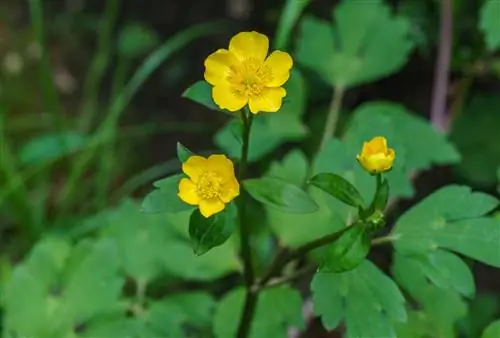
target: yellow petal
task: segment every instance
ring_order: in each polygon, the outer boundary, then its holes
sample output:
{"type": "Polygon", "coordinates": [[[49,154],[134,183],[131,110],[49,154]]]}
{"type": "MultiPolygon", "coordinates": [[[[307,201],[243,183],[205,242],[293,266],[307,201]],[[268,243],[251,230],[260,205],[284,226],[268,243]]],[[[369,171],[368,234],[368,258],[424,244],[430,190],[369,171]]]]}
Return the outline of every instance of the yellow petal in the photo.
{"type": "Polygon", "coordinates": [[[369,145],[372,152],[373,153],[384,153],[384,155],[387,151],[387,142],[386,138],[381,136],[376,136],[378,137],[374,137],[370,142],[369,140],[369,145]]]}
{"type": "Polygon", "coordinates": [[[233,54],[229,53],[229,51],[224,49],[220,49],[208,56],[204,63],[205,67],[205,71],[204,76],[205,80],[212,85],[223,84],[227,84],[227,78],[232,75],[233,71],[232,71],[231,67],[235,62],[239,62],[235,58],[233,54]]]}
{"type": "Polygon", "coordinates": [[[282,100],[286,95],[286,90],[280,87],[278,88],[265,88],[261,94],[261,95],[249,98],[249,108],[252,113],[256,114],[260,112],[277,112],[281,108],[282,104],[282,100]]]}
{"type": "Polygon", "coordinates": [[[178,195],[182,201],[183,201],[188,204],[193,205],[198,205],[200,201],[200,199],[197,193],[197,188],[195,184],[190,180],[186,178],[184,178],[180,181],[179,186],[179,190],[178,195]]]}
{"type": "Polygon", "coordinates": [[[193,155],[195,156],[190,156],[187,161],[182,164],[182,170],[185,174],[189,176],[191,180],[195,183],[197,183],[200,175],[204,172],[207,164],[206,159],[206,158],[199,156],[193,155]]]}
{"type": "Polygon", "coordinates": [[[234,165],[232,161],[226,156],[222,154],[216,154],[210,155],[207,159],[207,164],[210,171],[214,171],[218,173],[224,177],[222,178],[230,178],[235,176],[234,165]]]}
{"type": "Polygon", "coordinates": [[[222,109],[226,109],[232,112],[240,110],[247,104],[248,98],[243,94],[238,93],[228,86],[217,85],[212,88],[212,95],[215,103],[222,109]]]}
{"type": "Polygon", "coordinates": [[[250,32],[242,32],[235,35],[231,40],[229,46],[229,51],[232,53],[241,61],[252,58],[263,63],[267,55],[269,46],[269,42],[268,37],[264,35],[254,31],[250,32]]]}
{"type": "Polygon", "coordinates": [[[203,216],[207,218],[215,214],[220,212],[225,208],[225,204],[221,201],[218,199],[212,199],[210,200],[201,200],[199,204],[199,208],[200,212],[203,216]]]}
{"type": "Polygon", "coordinates": [[[238,181],[234,178],[224,183],[221,190],[220,198],[224,203],[228,203],[230,202],[240,194],[240,187],[238,181]]]}
{"type": "Polygon", "coordinates": [[[288,53],[280,51],[274,51],[267,59],[263,65],[269,70],[271,75],[270,80],[266,84],[266,86],[271,87],[279,87],[286,83],[290,76],[290,71],[293,65],[293,61],[291,57],[288,53]]]}

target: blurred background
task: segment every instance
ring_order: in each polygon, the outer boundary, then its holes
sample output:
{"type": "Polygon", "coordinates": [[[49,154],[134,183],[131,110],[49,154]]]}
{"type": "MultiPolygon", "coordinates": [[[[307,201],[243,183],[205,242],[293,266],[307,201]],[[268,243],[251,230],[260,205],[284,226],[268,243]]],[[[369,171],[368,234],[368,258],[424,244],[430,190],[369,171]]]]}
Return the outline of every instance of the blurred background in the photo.
{"type": "MultiPolygon", "coordinates": [[[[83,219],[116,205],[128,197],[140,198],[152,189],[152,182],[178,171],[179,164],[175,154],[178,140],[195,152],[202,153],[217,149],[213,136],[227,123],[227,116],[215,113],[203,106],[182,97],[184,90],[203,77],[205,57],[216,49],[225,47],[235,33],[245,30],[256,30],[273,38],[286,0],[82,0],[36,1],[0,0],[0,229],[1,267],[6,271],[23,257],[45,231],[70,232],[75,236],[87,230],[73,226],[83,219]]],[[[482,35],[478,27],[478,17],[483,0],[454,0],[453,5],[453,32],[449,90],[446,100],[451,118],[445,129],[463,157],[458,165],[430,169],[415,177],[416,196],[398,203],[394,213],[395,217],[437,188],[449,183],[460,183],[499,196],[500,158],[500,54],[486,52],[482,35]]],[[[409,18],[416,47],[405,67],[398,73],[379,81],[357,87],[346,94],[341,122],[350,116],[349,109],[371,100],[396,101],[429,120],[439,39],[441,2],[436,0],[392,0],[386,2],[398,13],[409,18]]],[[[332,89],[304,71],[309,87],[308,109],[304,117],[312,136],[299,144],[307,152],[317,140],[314,136],[324,122],[322,110],[330,101],[332,89]]],[[[486,301],[491,316],[499,316],[500,271],[478,263],[474,265],[477,289],[486,294],[494,294],[492,302],[486,301]]],[[[304,12],[329,20],[336,0],[304,0],[304,12]]],[[[258,172],[268,166],[271,159],[282,156],[291,146],[287,143],[266,155],[252,170],[258,172]]],[[[382,266],[389,264],[389,255],[382,252],[379,258],[382,266]]],[[[319,337],[317,325],[312,324],[308,337],[319,337]]],[[[292,50],[295,39],[293,34],[290,43],[292,50]]]]}

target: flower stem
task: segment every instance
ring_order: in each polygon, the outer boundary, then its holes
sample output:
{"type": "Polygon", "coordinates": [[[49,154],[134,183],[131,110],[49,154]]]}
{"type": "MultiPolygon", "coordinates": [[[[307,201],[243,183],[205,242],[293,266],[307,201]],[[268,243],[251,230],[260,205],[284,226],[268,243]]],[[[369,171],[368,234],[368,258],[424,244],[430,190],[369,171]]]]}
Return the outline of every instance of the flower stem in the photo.
{"type": "Polygon", "coordinates": [[[319,149],[323,149],[328,141],[333,137],[336,129],[339,116],[342,100],[344,93],[344,87],[336,86],[333,92],[333,96],[325,123],[325,127],[321,141],[319,149]]]}
{"type": "MultiPolygon", "coordinates": [[[[238,329],[237,338],[246,338],[249,333],[251,324],[255,311],[258,294],[251,289],[254,282],[254,273],[252,263],[250,240],[250,234],[245,220],[246,212],[245,193],[243,192],[239,199],[239,210],[238,210],[240,230],[240,242],[242,255],[244,266],[244,277],[246,289],[246,295],[245,302],[238,329]]],[[[245,178],[247,167],[250,136],[251,127],[253,118],[253,114],[244,110],[241,114],[243,122],[243,134],[242,147],[239,171],[239,181],[241,182],[245,178]]]]}

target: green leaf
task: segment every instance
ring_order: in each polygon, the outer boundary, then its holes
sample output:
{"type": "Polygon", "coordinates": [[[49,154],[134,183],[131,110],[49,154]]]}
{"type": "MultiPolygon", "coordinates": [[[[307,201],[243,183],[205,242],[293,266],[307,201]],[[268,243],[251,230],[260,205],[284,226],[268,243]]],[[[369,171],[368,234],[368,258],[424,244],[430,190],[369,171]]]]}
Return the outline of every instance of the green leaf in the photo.
{"type": "MultiPolygon", "coordinates": [[[[337,231],[343,228],[348,215],[347,206],[332,197],[318,188],[313,187],[309,187],[310,196],[318,206],[318,210],[313,213],[303,214],[299,214],[280,211],[271,207],[265,207],[267,216],[268,225],[279,238],[281,243],[288,246],[296,247],[326,235],[337,231]]],[[[282,162],[273,162],[266,176],[278,177],[292,184],[301,185],[305,183],[308,167],[307,158],[302,152],[295,150],[286,155],[282,162]]]]}
{"type": "Polygon", "coordinates": [[[483,293],[477,295],[471,302],[469,306],[467,320],[466,318],[464,330],[467,337],[480,337],[482,332],[490,323],[496,319],[500,309],[500,297],[494,293],[483,293]]]}
{"type": "Polygon", "coordinates": [[[222,245],[233,233],[237,224],[237,207],[232,203],[226,206],[225,210],[208,218],[204,217],[199,211],[198,209],[195,209],[191,215],[189,226],[189,231],[195,254],[199,256],[204,254],[213,248],[222,245]]]}
{"type": "Polygon", "coordinates": [[[274,40],[274,48],[280,50],[286,50],[291,35],[294,27],[301,14],[305,8],[310,2],[312,0],[303,0],[301,1],[289,0],[285,2],[285,6],[281,13],[280,19],[279,19],[274,40]]]}
{"type": "Polygon", "coordinates": [[[59,133],[45,134],[34,138],[28,141],[21,149],[19,153],[19,159],[22,164],[27,165],[36,165],[57,160],[80,150],[85,146],[86,140],[86,136],[74,131],[68,131],[59,133]]]}
{"type": "Polygon", "coordinates": [[[196,155],[178,141],[177,143],[177,156],[180,162],[183,163],[187,161],[190,156],[196,155]]]}
{"type": "Polygon", "coordinates": [[[187,89],[186,89],[182,95],[182,97],[187,98],[208,108],[213,110],[222,111],[218,107],[213,100],[212,95],[212,86],[205,81],[198,81],[187,89]]]}
{"type": "Polygon", "coordinates": [[[338,273],[352,270],[362,263],[367,256],[370,250],[370,245],[371,237],[367,225],[363,223],[356,223],[343,233],[339,239],[326,247],[326,250],[324,258],[319,267],[320,272],[334,272],[338,273]]]}
{"type": "Polygon", "coordinates": [[[102,228],[99,235],[114,241],[118,249],[122,266],[126,275],[131,277],[137,282],[147,283],[160,276],[163,271],[163,257],[166,245],[172,238],[172,230],[168,229],[169,225],[161,215],[140,213],[140,207],[136,203],[127,200],[117,208],[100,215],[96,221],[100,223],[102,228]]]}
{"type": "Polygon", "coordinates": [[[359,192],[354,185],[341,176],[334,174],[327,173],[323,173],[315,176],[309,180],[309,184],[321,189],[334,197],[347,204],[356,208],[365,208],[365,203],[362,197],[359,192]]]}
{"type": "Polygon", "coordinates": [[[186,327],[192,328],[209,328],[211,323],[214,309],[216,304],[211,295],[203,292],[193,292],[191,293],[180,293],[174,294],[165,299],[152,302],[148,309],[147,322],[149,326],[153,329],[159,337],[187,337],[186,327]]]}
{"type": "MultiPolygon", "coordinates": [[[[302,304],[302,299],[299,292],[287,286],[273,287],[275,288],[264,289],[259,295],[255,311],[255,315],[250,328],[250,338],[261,338],[265,337],[282,338],[287,338],[287,327],[292,326],[301,329],[305,328],[304,322],[301,310],[302,304]]],[[[225,338],[236,337],[237,330],[244,303],[245,293],[244,289],[239,288],[231,291],[225,295],[219,303],[215,314],[214,325],[215,336],[219,338],[225,338]]]]}
{"type": "Polygon", "coordinates": [[[334,13],[335,25],[308,17],[303,20],[297,52],[297,58],[299,62],[314,70],[324,78],[330,84],[341,87],[350,87],[380,79],[394,73],[402,67],[406,62],[414,44],[410,37],[411,25],[406,18],[391,15],[389,7],[379,0],[370,1],[344,1],[337,6],[334,13]]]}
{"type": "Polygon", "coordinates": [[[342,320],[345,320],[348,337],[396,337],[394,329],[394,322],[406,322],[405,299],[394,282],[369,261],[365,261],[355,269],[344,273],[318,273],[314,276],[311,286],[313,295],[314,309],[315,314],[321,316],[321,320],[326,330],[334,330],[342,320]]]}
{"type": "Polygon", "coordinates": [[[183,174],[178,174],[155,182],[154,185],[157,188],[151,192],[145,197],[141,207],[141,210],[146,213],[176,213],[188,210],[192,210],[194,207],[183,202],[178,195],[178,188],[180,180],[185,177],[183,174]]]}
{"type": "MultiPolygon", "coordinates": [[[[259,114],[254,118],[250,135],[249,156],[249,162],[257,161],[277,148],[287,142],[300,140],[307,135],[307,129],[301,120],[306,104],[306,93],[305,82],[300,72],[297,69],[293,69],[289,80],[284,86],[287,91],[287,95],[279,112],[275,113],[259,114]]],[[[241,153],[241,143],[242,125],[240,119],[233,119],[220,129],[214,137],[215,144],[220,148],[230,157],[236,159],[240,159],[241,153]]]]}
{"type": "Polygon", "coordinates": [[[462,155],[462,161],[458,163],[456,169],[459,174],[475,184],[485,188],[488,188],[497,183],[497,170],[500,165],[500,144],[494,141],[498,131],[498,125],[500,125],[500,115],[497,113],[500,106],[500,99],[495,95],[483,95],[474,97],[469,105],[462,114],[459,115],[453,124],[450,137],[462,155]]]}
{"type": "MultiPolygon", "coordinates": [[[[430,320],[431,332],[440,337],[456,337],[456,324],[459,319],[465,317],[467,310],[467,306],[460,295],[456,290],[459,289],[465,290],[469,288],[471,273],[462,268],[450,268],[443,264],[447,261],[433,258],[427,261],[404,255],[397,253],[394,258],[392,270],[395,277],[398,282],[422,307],[430,320]],[[438,287],[435,282],[440,279],[440,284],[446,288],[438,287]],[[451,286],[444,286],[447,284],[451,286]]],[[[459,260],[457,256],[454,260],[459,260]]]]}
{"type": "Polygon", "coordinates": [[[398,252],[422,254],[434,252],[438,247],[454,251],[493,266],[500,267],[500,255],[498,255],[498,249],[500,242],[500,220],[481,216],[499,206],[498,202],[494,197],[481,193],[473,193],[470,188],[462,186],[447,186],[435,192],[401,216],[392,232],[395,239],[395,247],[398,252]]]}
{"type": "Polygon", "coordinates": [[[64,335],[71,327],[71,319],[64,309],[60,298],[50,293],[57,283],[58,276],[70,251],[70,244],[60,239],[47,237],[36,244],[25,261],[15,267],[10,278],[2,290],[4,317],[3,323],[5,332],[12,332],[20,336],[47,338],[64,335]]]}
{"type": "Polygon", "coordinates": [[[76,323],[81,323],[93,317],[107,312],[116,307],[124,282],[123,278],[118,275],[120,264],[118,252],[116,247],[112,241],[104,239],[97,242],[83,241],[78,244],[74,249],[67,263],[64,281],[63,294],[66,309],[72,316],[76,323]]]}
{"type": "Polygon", "coordinates": [[[268,177],[263,177],[256,179],[249,179],[244,181],[243,185],[246,191],[256,200],[270,207],[272,207],[282,211],[293,213],[310,213],[316,211],[318,207],[308,194],[299,187],[278,178],[268,177]]]}
{"type": "Polygon", "coordinates": [[[121,32],[118,39],[118,52],[128,58],[133,58],[138,57],[147,53],[160,43],[159,39],[156,33],[151,30],[142,24],[134,23],[125,25],[121,32]]]}
{"type": "Polygon", "coordinates": [[[496,0],[485,0],[480,11],[480,27],[485,37],[486,45],[489,51],[493,51],[500,48],[500,2],[496,0]]]}
{"type": "Polygon", "coordinates": [[[484,331],[481,337],[482,338],[498,338],[500,335],[500,320],[496,320],[496,321],[490,324],[484,331]]]}

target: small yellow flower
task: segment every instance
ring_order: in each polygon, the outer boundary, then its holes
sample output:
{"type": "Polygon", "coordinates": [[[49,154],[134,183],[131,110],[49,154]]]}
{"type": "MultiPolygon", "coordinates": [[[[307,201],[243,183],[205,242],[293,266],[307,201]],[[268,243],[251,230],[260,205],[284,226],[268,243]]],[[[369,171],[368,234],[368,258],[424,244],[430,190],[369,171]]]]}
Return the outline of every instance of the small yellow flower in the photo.
{"type": "Polygon", "coordinates": [[[361,154],[357,155],[357,160],[365,170],[373,174],[377,174],[388,171],[392,168],[395,158],[395,153],[394,149],[387,147],[387,142],[386,138],[381,136],[377,136],[372,139],[368,142],[364,142],[362,149],[361,154]]]}
{"type": "Polygon", "coordinates": [[[188,204],[198,206],[202,215],[207,218],[222,211],[226,205],[239,195],[240,186],[235,176],[233,163],[224,155],[212,155],[207,158],[199,156],[191,156],[182,166],[182,171],[190,178],[184,178],[180,181],[178,195],[182,201],[188,204]]]}
{"type": "Polygon", "coordinates": [[[231,39],[228,50],[220,49],[208,56],[205,62],[205,70],[204,77],[207,82],[214,86],[212,90],[212,95],[215,102],[221,109],[226,109],[233,112],[240,110],[248,103],[251,112],[255,114],[262,112],[276,112],[281,108],[282,100],[286,95],[286,91],[282,86],[288,81],[293,63],[291,56],[287,52],[275,51],[268,56],[269,40],[265,35],[253,31],[239,33],[231,39]]]}

